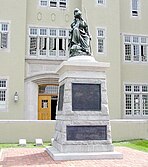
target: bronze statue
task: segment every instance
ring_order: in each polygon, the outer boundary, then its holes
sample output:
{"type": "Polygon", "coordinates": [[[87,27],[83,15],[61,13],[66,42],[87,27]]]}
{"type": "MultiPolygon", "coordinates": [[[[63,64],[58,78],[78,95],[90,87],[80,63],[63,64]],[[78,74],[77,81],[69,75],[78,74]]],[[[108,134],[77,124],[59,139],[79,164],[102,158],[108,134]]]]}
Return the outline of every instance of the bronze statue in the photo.
{"type": "Polygon", "coordinates": [[[70,51],[70,57],[74,56],[83,55],[90,55],[90,39],[91,39],[88,31],[88,27],[87,23],[83,20],[81,11],[80,10],[76,8],[74,11],[74,20],[72,24],[71,25],[70,38],[71,36],[69,45],[70,51]]]}

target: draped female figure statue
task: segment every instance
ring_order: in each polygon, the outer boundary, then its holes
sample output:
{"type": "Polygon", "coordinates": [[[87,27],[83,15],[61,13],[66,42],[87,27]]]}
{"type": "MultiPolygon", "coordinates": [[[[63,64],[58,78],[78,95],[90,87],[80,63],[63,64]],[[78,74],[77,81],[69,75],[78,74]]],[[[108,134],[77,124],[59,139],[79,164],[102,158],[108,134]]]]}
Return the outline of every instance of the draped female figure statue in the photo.
{"type": "Polygon", "coordinates": [[[88,30],[88,26],[84,20],[83,20],[81,11],[80,10],[76,8],[74,11],[74,20],[71,25],[70,38],[69,46],[70,50],[70,57],[75,56],[82,55],[80,54],[86,55],[90,55],[90,36],[88,30]]]}

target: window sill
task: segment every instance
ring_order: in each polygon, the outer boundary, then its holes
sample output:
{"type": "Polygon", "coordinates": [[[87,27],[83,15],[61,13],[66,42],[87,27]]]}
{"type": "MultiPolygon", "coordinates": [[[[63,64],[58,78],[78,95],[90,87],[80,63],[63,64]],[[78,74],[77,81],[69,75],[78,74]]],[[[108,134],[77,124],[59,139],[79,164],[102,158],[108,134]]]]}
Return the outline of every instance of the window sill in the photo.
{"type": "Polygon", "coordinates": [[[68,56],[62,57],[56,57],[58,56],[53,57],[49,57],[35,56],[27,56],[26,55],[25,60],[58,60],[62,61],[63,60],[67,60],[68,58],[68,56]]]}

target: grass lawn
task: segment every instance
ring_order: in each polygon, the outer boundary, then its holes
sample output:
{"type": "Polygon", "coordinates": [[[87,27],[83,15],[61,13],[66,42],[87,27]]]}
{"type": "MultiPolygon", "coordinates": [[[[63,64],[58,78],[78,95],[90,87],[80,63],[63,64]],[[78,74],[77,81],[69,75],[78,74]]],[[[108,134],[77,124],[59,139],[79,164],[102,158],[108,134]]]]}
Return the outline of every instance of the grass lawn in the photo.
{"type": "MultiPolygon", "coordinates": [[[[128,141],[114,142],[113,141],[113,145],[116,146],[123,146],[128,147],[142,151],[147,152],[148,152],[148,140],[132,140],[128,141]]],[[[36,147],[44,148],[51,145],[50,142],[44,142],[43,146],[35,146],[35,143],[27,143],[27,146],[24,146],[26,148],[38,148],[36,147]]],[[[0,149],[3,148],[21,148],[22,146],[19,146],[17,142],[17,144],[1,144],[0,142],[0,149]]]]}
{"type": "MultiPolygon", "coordinates": [[[[35,146],[35,143],[27,143],[26,147],[25,145],[24,148],[37,148],[38,147],[43,148],[51,145],[50,144],[49,142],[45,142],[44,141],[43,146],[35,146]]],[[[0,149],[3,148],[20,148],[24,146],[19,146],[18,143],[12,144],[6,144],[8,143],[4,144],[6,143],[2,144],[0,142],[0,149]]]]}
{"type": "Polygon", "coordinates": [[[114,142],[112,143],[116,146],[123,146],[128,147],[142,151],[147,152],[148,152],[148,140],[132,140],[128,141],[124,141],[118,142],[114,142]]]}

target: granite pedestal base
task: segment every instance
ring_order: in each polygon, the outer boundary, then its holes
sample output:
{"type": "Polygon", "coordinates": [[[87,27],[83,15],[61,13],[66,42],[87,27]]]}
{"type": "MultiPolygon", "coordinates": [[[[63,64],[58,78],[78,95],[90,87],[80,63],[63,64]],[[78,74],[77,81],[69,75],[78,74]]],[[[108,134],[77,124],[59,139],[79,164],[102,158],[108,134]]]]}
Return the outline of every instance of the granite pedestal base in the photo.
{"type": "Polygon", "coordinates": [[[122,154],[113,152],[114,149],[112,143],[111,133],[111,129],[109,117],[109,113],[107,93],[106,74],[106,70],[109,66],[109,63],[102,63],[95,61],[94,57],[86,56],[76,56],[78,57],[73,57],[66,61],[62,63],[57,71],[59,75],[59,94],[58,105],[56,113],[56,122],[54,138],[52,145],[52,147],[47,148],[47,151],[51,157],[55,160],[65,160],[88,159],[103,159],[122,158],[122,154]]]}

